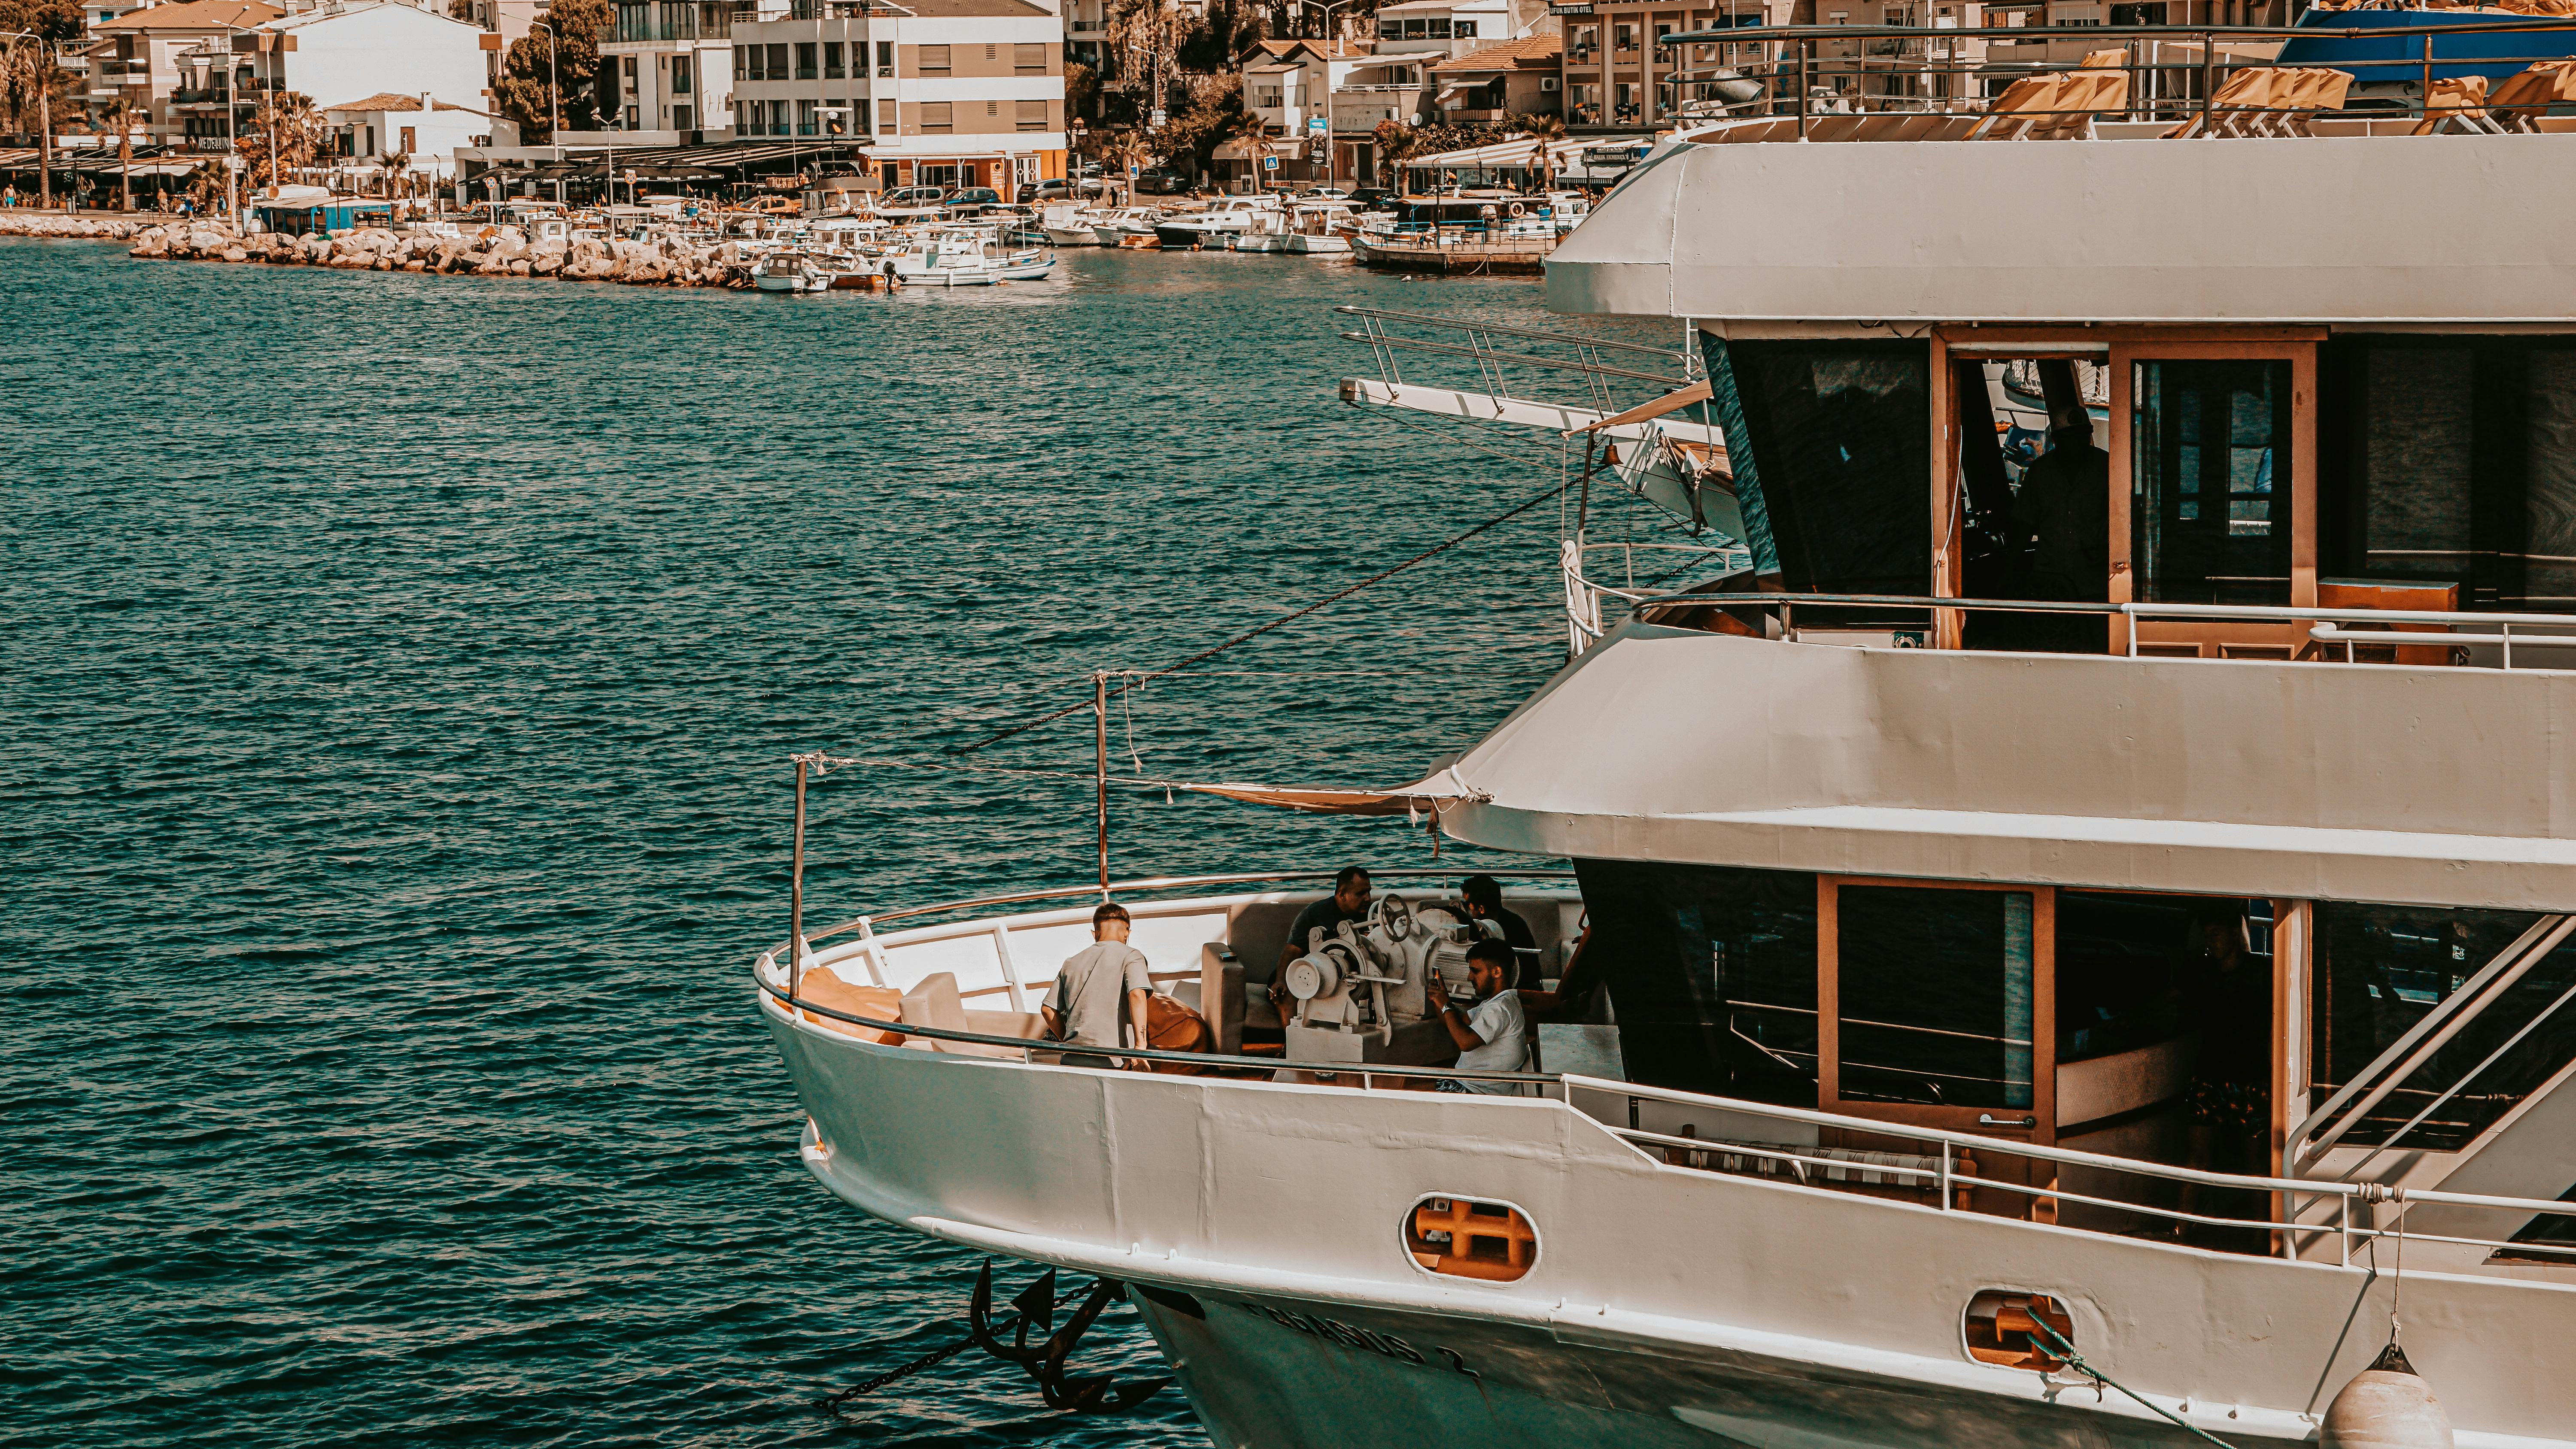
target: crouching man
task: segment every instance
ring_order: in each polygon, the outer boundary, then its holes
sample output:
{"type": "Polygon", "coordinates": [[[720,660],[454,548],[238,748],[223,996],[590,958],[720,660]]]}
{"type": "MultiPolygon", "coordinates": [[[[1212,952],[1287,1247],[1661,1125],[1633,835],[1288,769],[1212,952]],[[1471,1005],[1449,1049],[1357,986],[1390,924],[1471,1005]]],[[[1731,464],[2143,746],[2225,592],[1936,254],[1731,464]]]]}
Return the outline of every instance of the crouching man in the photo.
{"type": "MultiPolygon", "coordinates": [[[[1152,985],[1146,956],[1127,943],[1131,927],[1129,912],[1119,904],[1105,902],[1094,911],[1094,944],[1065,961],[1041,1012],[1049,1039],[1112,1049],[1131,1044],[1143,1044],[1152,985]]],[[[1064,1065],[1113,1069],[1121,1064],[1109,1057],[1085,1053],[1064,1055],[1064,1065]]]]}

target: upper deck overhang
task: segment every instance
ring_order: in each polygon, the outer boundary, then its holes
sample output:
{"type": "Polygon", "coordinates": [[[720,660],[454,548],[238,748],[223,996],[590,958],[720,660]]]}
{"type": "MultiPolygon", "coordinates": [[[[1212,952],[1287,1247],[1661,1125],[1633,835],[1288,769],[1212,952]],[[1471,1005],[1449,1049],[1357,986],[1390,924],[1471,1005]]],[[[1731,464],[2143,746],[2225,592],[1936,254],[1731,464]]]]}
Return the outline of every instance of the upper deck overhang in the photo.
{"type": "Polygon", "coordinates": [[[1732,123],[1682,133],[1632,172],[1547,261],[1547,303],[1554,311],[1689,316],[1744,335],[1822,325],[1847,329],[1916,323],[2363,324],[2381,326],[2543,325],[2576,330],[2576,191],[2564,179],[2576,163],[2576,135],[2545,134],[2186,139],[1716,144],[1732,123]]]}
{"type": "Polygon", "coordinates": [[[1444,829],[1477,845],[1542,853],[1916,878],[2534,910],[2576,906],[2576,756],[2562,723],[2576,718],[2576,673],[1878,649],[1778,642],[1628,623],[1591,650],[1457,762],[1456,775],[1481,798],[1443,812],[1444,829]]]}

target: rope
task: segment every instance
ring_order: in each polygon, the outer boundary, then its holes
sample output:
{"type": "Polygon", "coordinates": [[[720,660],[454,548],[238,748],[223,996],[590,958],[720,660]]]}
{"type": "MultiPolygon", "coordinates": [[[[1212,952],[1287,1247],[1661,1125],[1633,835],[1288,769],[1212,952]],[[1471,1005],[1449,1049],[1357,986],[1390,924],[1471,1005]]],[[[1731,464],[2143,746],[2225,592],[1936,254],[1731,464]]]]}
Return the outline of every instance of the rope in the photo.
{"type": "MultiPolygon", "coordinates": [[[[886,1385],[936,1365],[972,1346],[975,1340],[970,1337],[938,1349],[827,1397],[820,1402],[826,1410],[837,1414],[841,1406],[851,1399],[869,1394],[886,1385]]],[[[1007,1331],[1016,1325],[1017,1319],[1011,1319],[997,1326],[996,1332],[1007,1331]]]]}
{"type": "MultiPolygon", "coordinates": [[[[819,755],[798,756],[814,770],[811,778],[818,781],[837,769],[849,767],[972,773],[1076,781],[1092,784],[1098,777],[1089,772],[1021,768],[974,764],[949,764],[931,761],[819,755]]],[[[1121,777],[1107,776],[1108,784],[1140,788],[1189,789],[1193,782],[1137,776],[1121,777]]]]}
{"type": "Polygon", "coordinates": [[[2072,1343],[2060,1335],[2034,1312],[2030,1317],[2035,1328],[2052,1342],[2052,1350],[2069,1366],[2093,1379],[2099,1385],[2108,1386],[2198,1438],[2221,1449],[2237,1449],[2233,1445],[2189,1423],[2090,1366],[2075,1349],[2072,1343]]]}
{"type": "MultiPolygon", "coordinates": [[[[1120,686],[1121,693],[1203,661],[1320,610],[1459,545],[1555,497],[1562,490],[1552,487],[1411,557],[1320,600],[1241,633],[1162,668],[1140,672],[1120,686]]],[[[1092,707],[1090,699],[1034,717],[970,744],[948,747],[946,754],[957,755],[971,753],[1092,707]]]]}

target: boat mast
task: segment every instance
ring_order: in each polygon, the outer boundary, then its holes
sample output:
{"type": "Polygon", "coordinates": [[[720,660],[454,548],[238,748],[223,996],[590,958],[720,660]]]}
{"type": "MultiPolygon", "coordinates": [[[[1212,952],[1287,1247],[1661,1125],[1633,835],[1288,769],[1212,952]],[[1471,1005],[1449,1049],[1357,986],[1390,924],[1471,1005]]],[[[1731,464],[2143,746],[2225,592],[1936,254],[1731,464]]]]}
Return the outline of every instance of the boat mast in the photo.
{"type": "Polygon", "coordinates": [[[1106,782],[1106,671],[1095,671],[1095,775],[1097,822],[1097,854],[1100,891],[1105,902],[1110,893],[1108,812],[1106,782]]]}

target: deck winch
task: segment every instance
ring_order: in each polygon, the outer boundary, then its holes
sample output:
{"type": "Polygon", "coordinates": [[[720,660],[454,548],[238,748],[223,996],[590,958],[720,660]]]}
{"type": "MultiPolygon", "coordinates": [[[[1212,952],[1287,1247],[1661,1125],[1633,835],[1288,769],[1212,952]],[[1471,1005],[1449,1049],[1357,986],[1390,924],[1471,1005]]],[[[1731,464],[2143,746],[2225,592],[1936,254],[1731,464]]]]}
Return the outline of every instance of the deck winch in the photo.
{"type": "Polygon", "coordinates": [[[1467,946],[1497,931],[1448,906],[1411,907],[1398,895],[1383,896],[1364,923],[1342,922],[1331,931],[1311,929],[1306,952],[1286,965],[1281,978],[1297,1005],[1286,1027],[1286,1057],[1293,1061],[1430,1065],[1453,1058],[1456,1047],[1436,1017],[1440,1004],[1470,996],[1467,946]]]}

